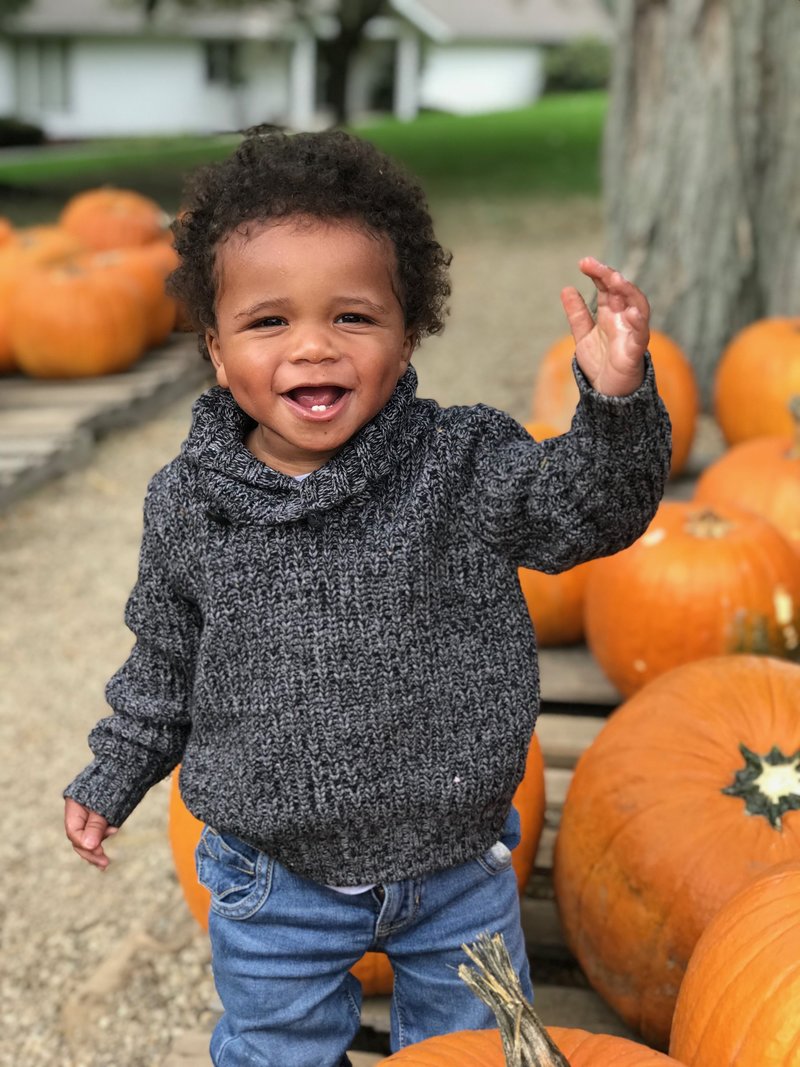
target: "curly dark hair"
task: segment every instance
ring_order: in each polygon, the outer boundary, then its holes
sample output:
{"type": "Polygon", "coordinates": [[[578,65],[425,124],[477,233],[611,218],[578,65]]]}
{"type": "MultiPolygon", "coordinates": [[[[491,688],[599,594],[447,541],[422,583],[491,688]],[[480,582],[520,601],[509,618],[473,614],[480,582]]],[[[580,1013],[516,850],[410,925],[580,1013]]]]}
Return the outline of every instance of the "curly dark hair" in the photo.
{"type": "Polygon", "coordinates": [[[183,303],[193,327],[197,330],[200,352],[209,359],[203,333],[216,325],[215,305],[217,292],[216,252],[221,242],[246,224],[296,216],[357,222],[377,236],[388,236],[396,252],[396,280],[407,329],[413,333],[416,345],[424,337],[442,331],[450,289],[448,269],[452,257],[436,241],[426,199],[418,183],[372,144],[339,130],[292,134],[274,127],[253,127],[229,159],[197,169],[187,185],[187,204],[173,224],[175,246],[182,260],[168,281],[169,291],[183,303]]]}

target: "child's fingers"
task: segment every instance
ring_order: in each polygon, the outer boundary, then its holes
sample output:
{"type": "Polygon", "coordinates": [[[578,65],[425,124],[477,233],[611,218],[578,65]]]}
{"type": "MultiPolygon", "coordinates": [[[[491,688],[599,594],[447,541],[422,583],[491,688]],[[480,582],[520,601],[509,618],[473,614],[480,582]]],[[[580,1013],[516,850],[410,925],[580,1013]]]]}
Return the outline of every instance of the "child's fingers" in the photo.
{"type": "Polygon", "coordinates": [[[650,313],[650,306],[643,292],[633,283],[624,277],[620,272],[592,257],[585,257],[579,261],[579,266],[582,272],[591,278],[599,292],[610,296],[620,298],[625,305],[634,305],[647,318],[650,313]]]}
{"type": "Polygon", "coordinates": [[[577,344],[592,330],[595,324],[593,316],[580,293],[573,287],[566,287],[561,291],[560,298],[574,339],[577,344]]]}

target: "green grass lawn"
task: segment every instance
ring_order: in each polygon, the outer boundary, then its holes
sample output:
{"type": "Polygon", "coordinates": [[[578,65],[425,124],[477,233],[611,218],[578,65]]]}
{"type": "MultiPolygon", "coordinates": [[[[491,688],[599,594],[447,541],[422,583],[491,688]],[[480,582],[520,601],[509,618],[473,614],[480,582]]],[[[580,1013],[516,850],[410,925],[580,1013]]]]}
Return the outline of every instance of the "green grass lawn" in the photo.
{"type": "MultiPolygon", "coordinates": [[[[410,124],[389,120],[357,128],[357,132],[403,162],[421,180],[432,200],[477,195],[487,199],[527,196],[598,195],[600,188],[600,146],[607,99],[604,92],[547,96],[529,108],[493,114],[461,117],[441,114],[424,114],[410,124]]],[[[218,137],[183,137],[95,141],[77,145],[6,151],[0,155],[0,185],[2,189],[2,212],[19,225],[56,218],[62,202],[79,189],[106,183],[136,189],[155,198],[169,211],[177,210],[186,173],[197,165],[226,157],[238,140],[234,134],[218,137]]]]}

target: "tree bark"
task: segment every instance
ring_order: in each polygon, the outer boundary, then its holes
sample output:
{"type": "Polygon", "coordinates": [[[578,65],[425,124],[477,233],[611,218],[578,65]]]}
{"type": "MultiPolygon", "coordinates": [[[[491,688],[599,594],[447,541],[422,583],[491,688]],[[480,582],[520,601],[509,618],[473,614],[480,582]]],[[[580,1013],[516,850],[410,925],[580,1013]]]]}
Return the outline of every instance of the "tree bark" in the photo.
{"type": "Polygon", "coordinates": [[[319,44],[320,55],[325,58],[328,68],[328,98],[334,112],[335,124],[342,124],[348,120],[347,96],[349,73],[352,62],[362,43],[367,23],[384,9],[385,0],[339,0],[334,10],[340,24],[336,36],[319,44]]]}
{"type": "Polygon", "coordinates": [[[681,344],[694,365],[706,403],[710,397],[715,367],[727,340],[746,323],[768,315],[800,315],[800,5],[794,0],[618,0],[616,51],[604,151],[604,182],[608,229],[608,258],[646,291],[653,309],[653,323],[681,344]]]}

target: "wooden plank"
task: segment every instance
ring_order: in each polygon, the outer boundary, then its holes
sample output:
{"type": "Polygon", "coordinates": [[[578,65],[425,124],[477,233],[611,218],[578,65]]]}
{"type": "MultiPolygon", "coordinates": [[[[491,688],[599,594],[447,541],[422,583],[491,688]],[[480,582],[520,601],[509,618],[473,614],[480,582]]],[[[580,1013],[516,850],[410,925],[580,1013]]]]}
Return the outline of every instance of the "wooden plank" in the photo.
{"type": "Polygon", "coordinates": [[[585,645],[540,649],[539,654],[542,702],[586,705],[613,708],[621,702],[622,696],[607,679],[585,645]]]}
{"type": "Polygon", "coordinates": [[[0,509],[13,503],[29,492],[62,473],[86,462],[95,440],[104,433],[139,423],[194,386],[199,392],[210,383],[210,368],[199,356],[194,336],[176,334],[161,348],[152,350],[125,372],[117,375],[64,381],[34,380],[19,376],[4,380],[0,387],[0,509]]]}
{"type": "Polygon", "coordinates": [[[559,818],[573,775],[572,769],[568,768],[549,767],[545,766],[545,792],[547,812],[551,819],[559,818]]]}
{"type": "Polygon", "coordinates": [[[540,715],[536,725],[536,734],[540,743],[546,766],[550,768],[572,768],[582,753],[593,742],[605,723],[605,719],[600,717],[561,714],[547,710],[540,715]]]}

